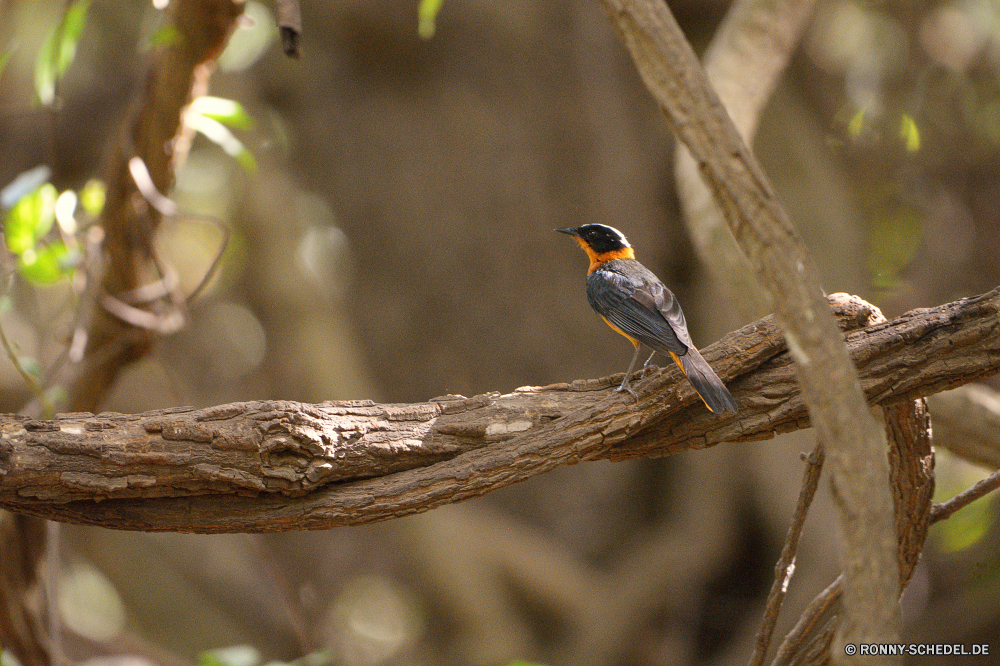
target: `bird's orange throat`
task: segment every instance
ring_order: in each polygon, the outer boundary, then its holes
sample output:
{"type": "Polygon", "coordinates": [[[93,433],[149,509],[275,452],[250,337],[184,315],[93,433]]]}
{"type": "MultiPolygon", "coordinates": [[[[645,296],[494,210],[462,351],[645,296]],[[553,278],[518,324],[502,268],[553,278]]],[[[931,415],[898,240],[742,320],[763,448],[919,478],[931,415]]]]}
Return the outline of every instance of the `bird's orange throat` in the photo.
{"type": "Polygon", "coordinates": [[[588,275],[605,263],[615,259],[635,259],[634,249],[630,247],[625,247],[607,252],[599,253],[595,252],[586,242],[577,237],[577,241],[588,256],[591,262],[588,271],[588,275]]]}

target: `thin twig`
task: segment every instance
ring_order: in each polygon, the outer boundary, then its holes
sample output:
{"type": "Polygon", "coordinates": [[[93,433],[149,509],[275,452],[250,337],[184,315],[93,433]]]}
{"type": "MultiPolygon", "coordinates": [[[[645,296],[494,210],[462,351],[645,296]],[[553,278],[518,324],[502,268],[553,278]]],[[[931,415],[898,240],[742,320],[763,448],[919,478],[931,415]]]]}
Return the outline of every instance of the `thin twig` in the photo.
{"type": "Polygon", "coordinates": [[[827,619],[832,611],[838,607],[842,594],[843,574],[841,574],[811,602],[802,614],[796,624],[783,640],[778,649],[771,666],[778,666],[790,663],[789,658],[797,654],[800,649],[821,625],[821,621],[827,619]]]}
{"type": "Polygon", "coordinates": [[[218,218],[209,215],[189,214],[189,217],[204,220],[216,226],[222,234],[221,244],[219,249],[213,260],[199,283],[184,300],[185,304],[190,305],[201,293],[206,288],[218,271],[220,267],[227,248],[231,239],[231,231],[228,225],[218,218]]]}
{"type": "MultiPolygon", "coordinates": [[[[789,663],[789,658],[799,652],[823,620],[827,619],[839,602],[842,591],[842,576],[838,576],[836,580],[815,598],[801,615],[799,620],[783,641],[771,666],[783,666],[789,663]]],[[[932,507],[929,520],[931,524],[948,518],[954,513],[994,490],[1000,487],[1000,469],[944,503],[936,504],[932,507]]]]}
{"type": "Polygon", "coordinates": [[[794,568],[798,544],[809,508],[817,490],[825,456],[823,445],[820,441],[809,456],[804,458],[807,464],[803,474],[803,479],[797,504],[781,555],[775,567],[775,577],[769,593],[763,618],[755,640],[754,652],[749,662],[749,666],[761,666],[769,648],[778,616],[780,612],[794,568]]]}
{"type": "Polygon", "coordinates": [[[952,514],[1000,487],[1000,469],[989,476],[981,480],[971,487],[955,496],[945,502],[933,505],[930,516],[930,524],[949,518],[952,514]]]}
{"type": "Polygon", "coordinates": [[[23,366],[6,334],[2,325],[0,325],[0,341],[8,357],[18,372],[22,377],[33,393],[39,400],[43,400],[43,390],[37,379],[30,374],[23,366]]]}

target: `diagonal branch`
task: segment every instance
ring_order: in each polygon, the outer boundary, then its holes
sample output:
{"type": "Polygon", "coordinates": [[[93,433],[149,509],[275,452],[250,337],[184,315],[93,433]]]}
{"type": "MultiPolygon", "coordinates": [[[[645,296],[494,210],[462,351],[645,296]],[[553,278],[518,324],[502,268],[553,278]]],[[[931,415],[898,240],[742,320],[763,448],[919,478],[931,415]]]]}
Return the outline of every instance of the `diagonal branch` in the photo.
{"type": "MultiPolygon", "coordinates": [[[[819,438],[827,451],[831,481],[843,541],[844,599],[843,619],[835,639],[836,644],[869,642],[888,643],[898,640],[900,625],[897,549],[888,463],[884,454],[884,438],[866,405],[859,378],[826,307],[821,286],[810,257],[768,179],[731,121],[671,12],[663,0],[602,0],[624,41],[648,90],[653,95],[679,140],[690,150],[724,215],[735,240],[748,259],[780,323],[795,362],[796,375],[819,438]]],[[[844,653],[837,648],[832,655],[835,663],[841,662],[844,653]]],[[[897,663],[892,659],[874,658],[873,664],[897,663]]]]}
{"type": "MultiPolygon", "coordinates": [[[[157,192],[170,192],[183,107],[190,102],[193,87],[205,84],[243,9],[242,3],[231,0],[182,0],[168,5],[168,16],[177,34],[177,42],[157,50],[149,68],[143,91],[122,127],[107,169],[107,199],[99,223],[105,235],[103,246],[105,267],[101,285],[102,293],[114,297],[160,279],[153,249],[153,239],[162,214],[142,196],[130,171],[130,163],[138,157],[157,192]]],[[[136,326],[120,318],[107,309],[94,305],[88,329],[85,355],[68,388],[70,409],[95,409],[121,370],[146,355],[156,340],[156,331],[136,326]]]]}
{"type": "MultiPolygon", "coordinates": [[[[705,72],[745,142],[752,144],[761,112],[767,103],[792,55],[815,4],[815,0],[739,0],[731,5],[703,57],[705,72]]],[[[734,311],[755,314],[763,310],[763,297],[752,277],[747,260],[736,244],[706,182],[701,177],[698,165],[685,146],[679,144],[675,156],[675,177],[685,225],[699,258],[734,311]]]]}
{"type": "Polygon", "coordinates": [[[798,500],[780,557],[775,567],[775,577],[768,595],[764,616],[755,638],[755,646],[748,666],[759,666],[763,663],[769,648],[779,613],[791,578],[794,572],[798,545],[807,515],[818,486],[825,454],[821,444],[817,444],[812,453],[807,457],[803,455],[806,464],[798,500]]]}
{"type": "MultiPolygon", "coordinates": [[[[475,497],[566,465],[588,460],[662,456],[728,441],[754,441],[810,425],[784,342],[771,316],[730,334],[703,352],[733,390],[742,411],[722,419],[706,412],[677,371],[665,368],[634,384],[640,400],[611,392],[620,377],[526,388],[505,395],[445,396],[425,403],[386,405],[354,401],[308,405],[291,402],[236,403],[205,409],[180,408],[140,414],[64,414],[49,422],[8,415],[0,420],[0,506],[61,521],[149,531],[248,532],[319,529],[384,520],[475,497]]],[[[1000,372],[1000,288],[987,294],[905,314],[896,320],[863,328],[876,310],[859,299],[837,296],[830,300],[840,320],[869,401],[889,406],[1000,372]]]]}

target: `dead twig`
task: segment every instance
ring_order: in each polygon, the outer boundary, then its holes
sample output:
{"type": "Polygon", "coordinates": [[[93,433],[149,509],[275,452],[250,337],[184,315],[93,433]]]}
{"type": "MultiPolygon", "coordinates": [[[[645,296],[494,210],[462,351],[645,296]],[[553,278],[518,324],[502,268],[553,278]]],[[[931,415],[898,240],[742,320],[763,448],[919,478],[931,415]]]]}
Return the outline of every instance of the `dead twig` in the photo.
{"type": "Polygon", "coordinates": [[[806,464],[798,500],[780,557],[775,567],[775,578],[769,593],[761,625],[756,636],[754,652],[749,662],[749,666],[760,666],[765,659],[771,640],[776,622],[795,568],[795,560],[799,541],[806,517],[818,486],[824,460],[824,452],[822,444],[817,444],[812,453],[804,458],[806,464]]]}
{"type": "MultiPolygon", "coordinates": [[[[793,663],[800,663],[793,657],[804,654],[814,654],[824,645],[828,645],[830,636],[824,632],[828,629],[827,622],[837,610],[841,599],[842,589],[842,576],[839,576],[811,602],[801,615],[796,626],[786,635],[771,666],[787,666],[793,663]]],[[[952,514],[1000,487],[1000,469],[954,497],[945,502],[933,505],[930,512],[929,522],[932,524],[949,518],[952,514]]]]}
{"type": "Polygon", "coordinates": [[[966,490],[953,497],[945,502],[933,505],[930,516],[930,522],[934,523],[948,518],[954,513],[1000,487],[1000,469],[966,490]]]}

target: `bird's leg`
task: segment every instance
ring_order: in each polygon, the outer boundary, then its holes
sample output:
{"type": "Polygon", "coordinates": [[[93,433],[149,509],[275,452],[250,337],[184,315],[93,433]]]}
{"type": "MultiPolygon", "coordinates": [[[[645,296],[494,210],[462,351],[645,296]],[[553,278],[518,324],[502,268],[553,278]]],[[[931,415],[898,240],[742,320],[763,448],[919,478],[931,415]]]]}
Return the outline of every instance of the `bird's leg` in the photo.
{"type": "Polygon", "coordinates": [[[645,370],[650,364],[652,360],[656,353],[656,352],[654,349],[646,361],[643,366],[643,370],[645,370]]]}
{"type": "Polygon", "coordinates": [[[636,345],[634,354],[630,364],[625,374],[622,384],[616,390],[616,392],[621,392],[626,391],[632,395],[638,401],[638,397],[636,393],[629,385],[629,380],[639,355],[641,347],[640,345],[636,345]]]}

